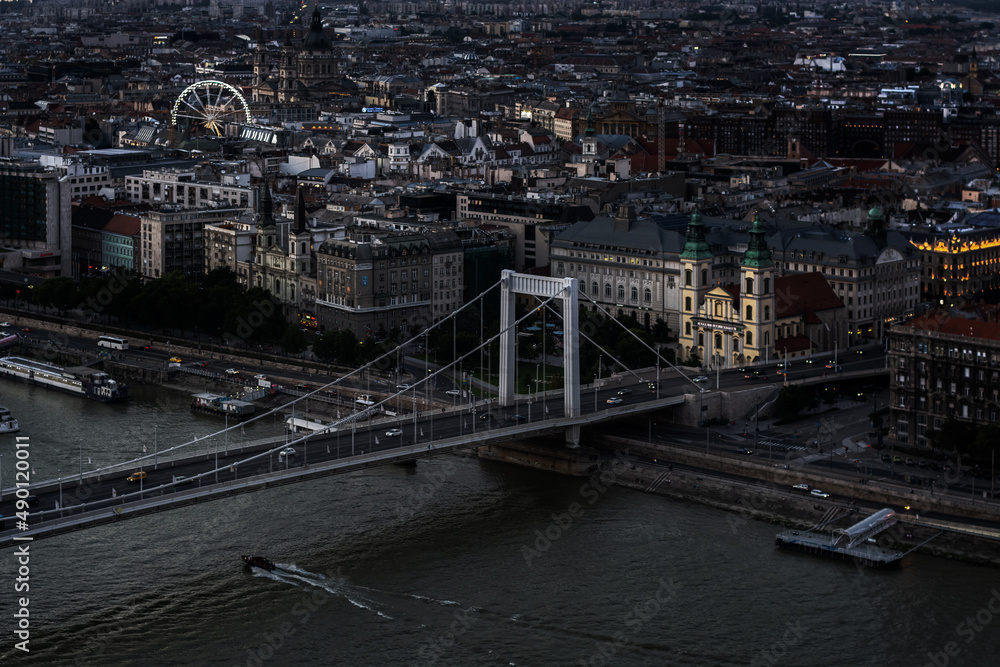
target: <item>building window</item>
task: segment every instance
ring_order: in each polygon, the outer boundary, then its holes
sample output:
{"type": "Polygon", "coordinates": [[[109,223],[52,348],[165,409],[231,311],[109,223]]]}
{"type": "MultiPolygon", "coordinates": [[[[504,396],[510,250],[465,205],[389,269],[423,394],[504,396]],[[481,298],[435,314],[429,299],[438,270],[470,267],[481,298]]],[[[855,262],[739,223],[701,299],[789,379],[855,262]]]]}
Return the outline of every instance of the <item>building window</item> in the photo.
{"type": "Polygon", "coordinates": [[[685,336],[690,336],[691,334],[691,322],[689,321],[685,323],[685,336]]]}
{"type": "Polygon", "coordinates": [[[685,272],[685,285],[687,286],[691,286],[692,284],[692,272],[689,268],[685,272]]]}
{"type": "Polygon", "coordinates": [[[745,281],[746,286],[745,287],[745,293],[749,294],[753,294],[753,287],[754,281],[753,277],[747,277],[745,281]]]}
{"type": "Polygon", "coordinates": [[[763,289],[762,294],[766,295],[769,294],[770,290],[770,278],[764,278],[763,283],[763,289]]]}
{"type": "Polygon", "coordinates": [[[701,276],[701,286],[703,287],[708,285],[708,273],[707,269],[702,269],[701,276]]]}
{"type": "Polygon", "coordinates": [[[649,303],[651,303],[651,289],[647,288],[644,291],[644,302],[648,304],[649,303]]]}
{"type": "Polygon", "coordinates": [[[605,286],[605,297],[609,299],[612,297],[612,288],[610,284],[611,283],[606,283],[605,286]]]}
{"type": "Polygon", "coordinates": [[[751,331],[747,331],[746,334],[746,345],[748,346],[752,346],[753,344],[753,332],[751,331]]]}
{"type": "Polygon", "coordinates": [[[753,309],[752,305],[747,305],[746,308],[746,318],[748,321],[752,321],[753,317],[753,309]]]}
{"type": "Polygon", "coordinates": [[[619,285],[617,290],[618,298],[619,301],[624,301],[625,297],[625,289],[623,285],[619,285]]]}
{"type": "Polygon", "coordinates": [[[769,331],[765,331],[764,334],[764,339],[763,343],[766,348],[770,343],[770,340],[769,331]]]}
{"type": "Polygon", "coordinates": [[[770,306],[764,306],[764,320],[765,322],[770,320],[770,306]]]}
{"type": "Polygon", "coordinates": [[[638,288],[633,286],[630,291],[631,295],[631,301],[635,302],[638,301],[638,288]]]}
{"type": "Polygon", "coordinates": [[[592,282],[592,293],[595,297],[600,295],[599,294],[599,287],[598,283],[596,281],[592,282]]]}
{"type": "Polygon", "coordinates": [[[687,311],[691,311],[692,304],[691,297],[685,297],[685,310],[687,311]]]}
{"type": "Polygon", "coordinates": [[[715,348],[721,350],[722,348],[722,337],[721,333],[716,333],[715,336],[715,348]]]}

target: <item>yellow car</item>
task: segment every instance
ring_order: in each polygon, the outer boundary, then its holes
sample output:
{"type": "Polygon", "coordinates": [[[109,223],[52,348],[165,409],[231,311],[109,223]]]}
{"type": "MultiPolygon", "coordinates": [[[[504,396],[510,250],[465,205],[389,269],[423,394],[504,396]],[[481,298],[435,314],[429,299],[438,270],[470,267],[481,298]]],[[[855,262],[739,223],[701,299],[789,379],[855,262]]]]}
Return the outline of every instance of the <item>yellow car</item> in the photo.
{"type": "Polygon", "coordinates": [[[171,357],[169,360],[170,363],[182,363],[182,362],[181,358],[177,357],[171,357]]]}
{"type": "Polygon", "coordinates": [[[139,471],[134,473],[127,478],[127,481],[131,483],[146,479],[147,477],[147,473],[143,471],[139,471]]]}

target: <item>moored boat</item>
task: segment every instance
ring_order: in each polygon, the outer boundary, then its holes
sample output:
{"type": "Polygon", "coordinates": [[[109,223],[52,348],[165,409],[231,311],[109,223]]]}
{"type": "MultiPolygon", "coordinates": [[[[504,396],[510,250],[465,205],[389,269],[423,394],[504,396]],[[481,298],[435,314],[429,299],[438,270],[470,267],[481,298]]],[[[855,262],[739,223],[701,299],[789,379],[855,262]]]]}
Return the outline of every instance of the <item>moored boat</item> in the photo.
{"type": "Polygon", "coordinates": [[[80,395],[103,402],[114,402],[127,400],[129,396],[129,389],[126,385],[118,383],[106,373],[87,367],[81,367],[66,369],[39,361],[14,356],[0,357],[0,375],[18,379],[29,383],[48,387],[80,395]]]}
{"type": "Polygon", "coordinates": [[[0,407],[0,434],[5,433],[13,433],[19,431],[19,426],[17,420],[12,417],[10,410],[4,407],[0,407]]]}

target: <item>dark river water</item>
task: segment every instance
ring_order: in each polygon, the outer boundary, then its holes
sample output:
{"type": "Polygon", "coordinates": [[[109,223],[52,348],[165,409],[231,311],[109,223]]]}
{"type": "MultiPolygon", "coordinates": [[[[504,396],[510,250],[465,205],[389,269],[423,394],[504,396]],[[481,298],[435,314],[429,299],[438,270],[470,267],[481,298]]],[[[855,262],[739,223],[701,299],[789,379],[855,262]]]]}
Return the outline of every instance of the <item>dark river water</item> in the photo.
{"type": "MultiPolygon", "coordinates": [[[[40,541],[30,545],[30,654],[14,649],[16,558],[10,548],[1,553],[0,662],[5,665],[657,665],[921,666],[1000,665],[1000,571],[915,554],[895,571],[859,571],[854,565],[777,551],[774,526],[741,519],[737,514],[471,458],[443,456],[412,469],[388,467],[270,490],[40,541]],[[240,554],[263,554],[283,566],[282,573],[246,572],[240,554]]],[[[138,455],[155,430],[158,448],[219,429],[219,420],[190,413],[187,394],[145,390],[126,406],[111,406],[7,382],[0,384],[0,403],[10,408],[30,439],[35,478],[66,474],[138,455]]],[[[0,443],[5,469],[13,460],[13,437],[0,443]]],[[[246,438],[274,431],[274,422],[249,429],[246,438]]],[[[13,468],[3,470],[4,484],[11,485],[13,468]]]]}

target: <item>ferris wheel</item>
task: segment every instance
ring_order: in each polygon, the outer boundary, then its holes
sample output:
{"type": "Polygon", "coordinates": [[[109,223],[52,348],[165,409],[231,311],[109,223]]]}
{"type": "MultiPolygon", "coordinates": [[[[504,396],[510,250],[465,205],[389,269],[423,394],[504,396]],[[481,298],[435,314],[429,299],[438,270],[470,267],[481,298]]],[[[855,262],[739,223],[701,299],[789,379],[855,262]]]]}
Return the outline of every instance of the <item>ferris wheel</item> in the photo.
{"type": "Polygon", "coordinates": [[[227,83],[215,80],[205,80],[193,84],[184,89],[174,103],[171,113],[171,123],[175,128],[179,125],[199,126],[211,131],[220,137],[223,133],[223,126],[230,122],[239,122],[252,123],[246,100],[238,89],[227,83]]]}

